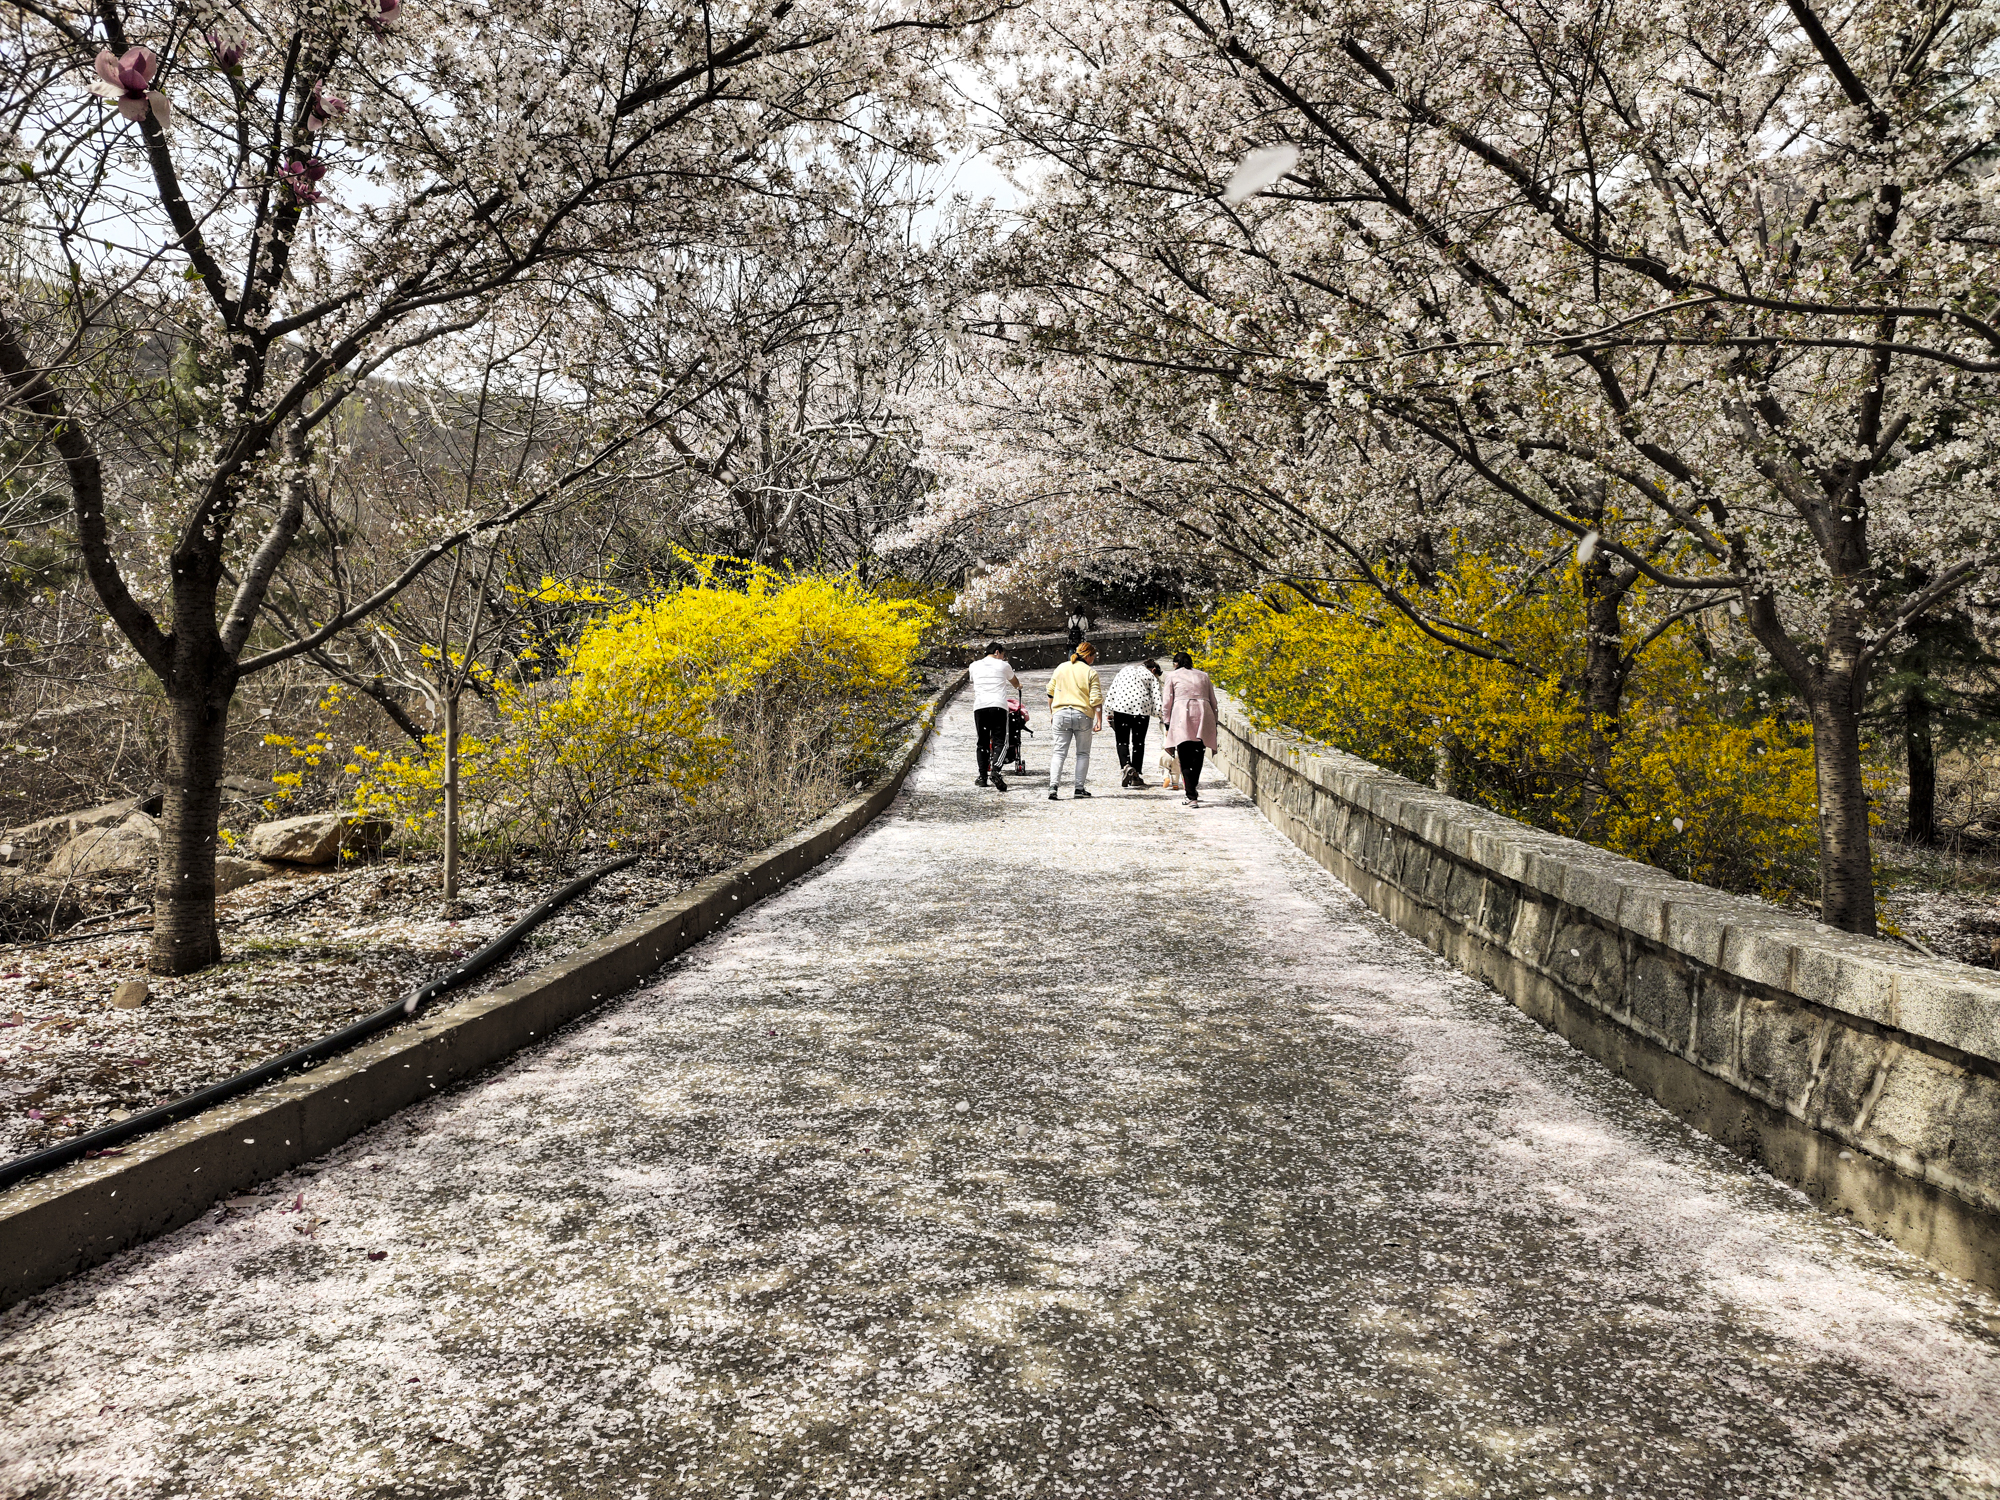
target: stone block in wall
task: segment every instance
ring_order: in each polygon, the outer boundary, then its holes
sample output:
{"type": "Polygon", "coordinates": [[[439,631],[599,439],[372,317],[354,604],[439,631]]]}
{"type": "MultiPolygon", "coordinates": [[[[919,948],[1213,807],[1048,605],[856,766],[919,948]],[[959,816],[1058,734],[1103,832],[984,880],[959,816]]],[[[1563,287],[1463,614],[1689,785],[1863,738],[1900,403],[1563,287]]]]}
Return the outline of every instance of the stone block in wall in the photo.
{"type": "Polygon", "coordinates": [[[1604,1014],[1613,1014],[1622,1009],[1625,981],[1623,948],[1617,935],[1594,923],[1568,919],[1559,924],[1545,966],[1557,983],[1604,1014]]]}
{"type": "MultiPolygon", "coordinates": [[[[1716,892],[1691,897],[1683,895],[1670,901],[1665,915],[1663,941],[1666,946],[1704,965],[1713,966],[1718,964],[1734,907],[1727,900],[1709,900],[1716,892]]],[[[1689,886],[1686,891],[1700,891],[1698,887],[1689,886]]]]}
{"type": "Polygon", "coordinates": [[[1317,830],[1330,844],[1344,848],[1348,846],[1354,819],[1359,816],[1340,798],[1323,790],[1318,797],[1315,822],[1317,830]]]}
{"type": "Polygon", "coordinates": [[[1450,873],[1444,888],[1441,909],[1449,920],[1468,929],[1475,924],[1484,905],[1485,891],[1489,882],[1477,867],[1456,858],[1446,858],[1450,873]]]}
{"type": "Polygon", "coordinates": [[[2000,1207],[2000,1159],[2000,1081],[1984,1074],[1967,1072],[1963,1076],[1957,1101],[1951,1119],[1945,1154],[1954,1190],[1964,1197],[1982,1191],[1989,1206],[2000,1207]]]}
{"type": "Polygon", "coordinates": [[[1450,855],[1433,845],[1421,845],[1423,862],[1421,896],[1425,903],[1442,912],[1447,910],[1452,881],[1461,866],[1450,855]]]}
{"type": "Polygon", "coordinates": [[[2000,1058],[2000,1004],[1995,1003],[1989,978],[1982,972],[1963,969],[1941,970],[1938,966],[1903,960],[1898,954],[1897,1005],[1898,1025],[1980,1057],[2000,1058]]]}
{"type": "Polygon", "coordinates": [[[1552,947],[1560,918],[1560,903],[1552,897],[1530,887],[1517,894],[1513,924],[1506,939],[1507,949],[1516,957],[1539,966],[1552,947]]]}
{"type": "Polygon", "coordinates": [[[1495,828],[1468,824],[1465,836],[1465,856],[1485,869],[1510,880],[1519,880],[1526,873],[1525,851],[1520,841],[1495,828]]]}
{"type": "MultiPolygon", "coordinates": [[[[1896,1047],[1887,1060],[1884,1082],[1861,1137],[1867,1149],[1914,1175],[1923,1175],[1934,1164],[1947,1172],[1960,1153],[1958,1137],[1962,1117],[1967,1130],[1965,1149],[1968,1161],[1993,1148],[1978,1137],[1991,1133],[1992,1104],[1982,1108],[1971,1078],[1962,1067],[1909,1047],[1896,1047]]],[[[1991,1178],[1982,1190],[1989,1206],[2000,1202],[1991,1178]]]]}
{"type": "Polygon", "coordinates": [[[1634,1028],[1680,1054],[1688,1052],[1693,1032],[1695,979],[1686,963],[1662,954],[1642,950],[1633,957],[1624,995],[1625,1012],[1634,1028]]]}
{"type": "MultiPolygon", "coordinates": [[[[1899,1025],[1895,966],[1847,950],[1846,943],[1822,945],[1799,946],[1793,959],[1791,991],[1804,999],[1883,1025],[1899,1025]]],[[[1870,942],[1867,947],[1879,950],[1883,945],[1870,942]]]]}
{"type": "Polygon", "coordinates": [[[1349,824],[1349,838],[1344,851],[1357,865],[1373,874],[1380,874],[1384,850],[1392,846],[1386,830],[1376,817],[1359,810],[1349,824]]]}
{"type": "Polygon", "coordinates": [[[1480,908],[1470,919],[1471,928],[1486,942],[1507,949],[1511,948],[1518,915],[1519,898],[1510,882],[1497,878],[1484,880],[1481,886],[1482,898],[1480,908]]]}
{"type": "Polygon", "coordinates": [[[1736,977],[1774,989],[1789,989],[1795,951],[1791,929],[1786,924],[1765,921],[1759,917],[1740,917],[1731,923],[1725,936],[1717,966],[1736,977]]]}
{"type": "Polygon", "coordinates": [[[1570,862],[1562,856],[1562,851],[1537,843],[1530,843],[1523,846],[1523,873],[1519,878],[1523,885],[1554,898],[1560,898],[1570,862]]]}
{"type": "Polygon", "coordinates": [[[1610,925],[1619,921],[1619,909],[1624,893],[1624,884],[1613,870],[1592,859],[1577,858],[1569,864],[1560,893],[1566,904],[1586,911],[1610,925]]]}
{"type": "Polygon", "coordinates": [[[1808,1119],[1823,1129],[1849,1140],[1857,1139],[1864,1111],[1873,1092],[1877,1072],[1884,1063],[1890,1044],[1880,1036],[1837,1024],[1831,1028],[1821,1060],[1819,1081],[1807,1108],[1808,1119]]]}
{"type": "Polygon", "coordinates": [[[1751,995],[1741,1009],[1738,1076],[1769,1102],[1801,1111],[1813,1081],[1813,1066],[1820,1029],[1827,1023],[1792,1000],[1751,995]]]}
{"type": "MultiPolygon", "coordinates": [[[[1703,889],[1660,872],[1651,878],[1626,875],[1623,881],[1625,888],[1617,919],[1620,926],[1650,941],[1666,943],[1672,913],[1676,907],[1699,895],[1703,889]]],[[[1694,954],[1689,956],[1712,963],[1714,949],[1708,955],[1694,954]]]]}
{"type": "Polygon", "coordinates": [[[1473,833],[1473,825],[1465,818],[1452,816],[1449,809],[1440,809],[1437,821],[1437,846],[1460,861],[1470,861],[1473,833]]]}
{"type": "Polygon", "coordinates": [[[1409,836],[1407,831],[1385,825],[1382,849],[1382,875],[1421,900],[1429,862],[1429,850],[1422,842],[1409,836]]]}
{"type": "Polygon", "coordinates": [[[1709,1072],[1725,1078],[1734,1077],[1737,1070],[1739,1023],[1747,992],[1729,976],[1711,973],[1705,976],[1697,997],[1697,1009],[1691,1059],[1709,1072]]]}

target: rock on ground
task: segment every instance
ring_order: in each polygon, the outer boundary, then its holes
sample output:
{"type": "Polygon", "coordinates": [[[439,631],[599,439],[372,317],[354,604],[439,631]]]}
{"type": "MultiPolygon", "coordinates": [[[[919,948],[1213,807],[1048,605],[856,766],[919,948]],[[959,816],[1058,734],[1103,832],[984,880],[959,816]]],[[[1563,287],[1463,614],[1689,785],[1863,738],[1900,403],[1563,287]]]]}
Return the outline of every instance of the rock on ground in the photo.
{"type": "Polygon", "coordinates": [[[216,894],[220,896],[261,880],[268,879],[279,873],[272,865],[255,860],[244,860],[218,854],[215,863],[216,894]]]}
{"type": "Polygon", "coordinates": [[[343,849],[379,848],[388,831],[388,825],[380,821],[335,813],[300,816],[256,824],[246,838],[246,850],[256,859],[315,866],[335,863],[343,849]]]}
{"type": "Polygon", "coordinates": [[[0,1493],[30,1496],[1044,1497],[1961,1496],[2000,1489],[2000,1306],[1834,1217],[1704,1139],[1367,912],[1225,787],[1191,814],[1158,792],[1121,792],[1105,735],[1086,804],[973,788],[969,712],[959,699],[927,764],[888,814],[819,873],[758,907],[637,992],[485,1079],[396,1118],[327,1160],[0,1317],[0,1493]]]}
{"type": "Polygon", "coordinates": [[[43,873],[48,877],[65,878],[118,873],[129,874],[140,872],[156,861],[160,836],[157,822],[143,812],[131,811],[119,822],[87,829],[65,843],[50,856],[43,873]]]}

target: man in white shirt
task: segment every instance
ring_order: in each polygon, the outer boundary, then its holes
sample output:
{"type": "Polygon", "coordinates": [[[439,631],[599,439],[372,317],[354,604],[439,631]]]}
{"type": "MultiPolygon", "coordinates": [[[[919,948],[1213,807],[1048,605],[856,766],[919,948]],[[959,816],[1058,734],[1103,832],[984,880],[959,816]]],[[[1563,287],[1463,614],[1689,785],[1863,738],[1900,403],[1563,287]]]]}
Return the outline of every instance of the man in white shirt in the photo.
{"type": "Polygon", "coordinates": [[[1009,788],[1001,775],[1008,736],[1008,702],[1010,685],[1016,698],[1025,699],[1020,680],[1006,659],[1003,645],[997,641],[989,643],[985,654],[968,668],[972,686],[978,773],[976,785],[991,786],[1004,793],[1009,788]]]}

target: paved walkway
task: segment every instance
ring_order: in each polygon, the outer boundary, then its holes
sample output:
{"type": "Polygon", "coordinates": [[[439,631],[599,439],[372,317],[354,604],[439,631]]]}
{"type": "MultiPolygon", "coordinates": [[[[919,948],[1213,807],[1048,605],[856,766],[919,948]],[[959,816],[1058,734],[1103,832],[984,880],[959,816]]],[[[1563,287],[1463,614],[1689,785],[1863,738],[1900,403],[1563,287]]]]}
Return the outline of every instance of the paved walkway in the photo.
{"type": "Polygon", "coordinates": [[[1965,1495],[2000,1491],[2000,1308],[1838,1221],[1711,1145],[1374,918],[1226,788],[1193,814],[1158,793],[1120,794],[1106,735],[1087,804],[971,787],[970,714],[961,701],[904,798],[836,861],[687,956],[655,983],[486,1080],[393,1120],[255,1209],[214,1215],[0,1319],[0,1496],[900,1497],[1965,1495]]]}

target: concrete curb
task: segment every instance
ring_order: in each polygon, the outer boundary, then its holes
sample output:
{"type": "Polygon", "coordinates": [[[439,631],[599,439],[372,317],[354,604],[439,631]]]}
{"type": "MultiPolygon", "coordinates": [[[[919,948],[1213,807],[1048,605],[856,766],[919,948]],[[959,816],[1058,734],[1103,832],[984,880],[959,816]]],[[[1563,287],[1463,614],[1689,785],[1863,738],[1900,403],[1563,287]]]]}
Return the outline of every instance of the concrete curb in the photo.
{"type": "Polygon", "coordinates": [[[81,1161],[0,1193],[0,1308],[8,1307],[129,1247],[192,1221],[219,1200],[313,1160],[416,1102],[507,1058],[630,987],[745,909],[814,868],[869,824],[894,799],[927,743],[938,712],[965,679],[960,675],[921,706],[915,731],[892,769],[866,793],[834,809],[805,829],[586,948],[498,990],[461,1000],[332,1061],[141,1139],[122,1158],[81,1161]]]}

